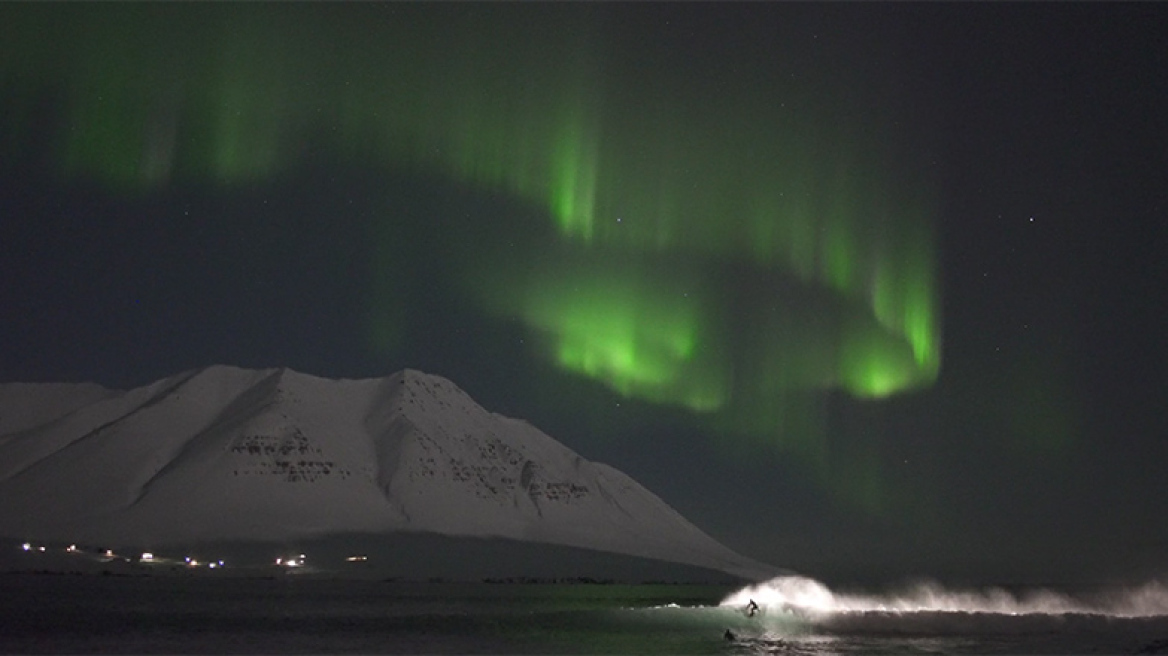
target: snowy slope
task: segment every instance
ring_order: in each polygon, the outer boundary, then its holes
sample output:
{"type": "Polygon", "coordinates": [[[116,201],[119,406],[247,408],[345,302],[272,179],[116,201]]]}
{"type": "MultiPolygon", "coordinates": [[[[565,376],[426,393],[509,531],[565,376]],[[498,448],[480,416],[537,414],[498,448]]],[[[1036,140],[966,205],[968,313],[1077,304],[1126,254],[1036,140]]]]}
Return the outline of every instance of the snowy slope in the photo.
{"type": "Polygon", "coordinates": [[[0,535],[106,544],[157,545],[220,540],[278,540],[345,532],[377,533],[407,531],[459,536],[499,537],[588,548],[707,567],[750,578],[766,576],[775,570],[730,551],[697,529],[656,496],[614,468],[586,460],[527,423],[487,412],[449,380],[409,370],[382,379],[334,381],[282,369],[256,371],[217,366],[174,376],[131,391],[117,392],[90,385],[0,385],[0,535]]]}

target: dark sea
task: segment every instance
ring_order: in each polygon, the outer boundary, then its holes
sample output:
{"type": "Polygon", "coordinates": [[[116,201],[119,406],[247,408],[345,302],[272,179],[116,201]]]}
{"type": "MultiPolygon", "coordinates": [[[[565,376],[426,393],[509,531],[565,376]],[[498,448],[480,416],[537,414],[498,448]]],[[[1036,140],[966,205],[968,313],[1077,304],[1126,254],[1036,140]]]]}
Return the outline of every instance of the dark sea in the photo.
{"type": "Polygon", "coordinates": [[[794,579],[747,589],[705,585],[564,583],[471,583],[341,580],[291,576],[264,578],[150,577],[19,573],[0,575],[0,650],[6,653],[173,653],[200,654],[388,653],[399,654],[840,654],[1111,654],[1168,653],[1168,618],[1163,587],[1154,586],[1115,592],[1085,603],[1052,593],[1013,595],[1001,591],[963,595],[932,588],[879,597],[833,595],[812,582],[794,579]],[[760,609],[750,617],[742,600],[755,599],[760,609]]]}

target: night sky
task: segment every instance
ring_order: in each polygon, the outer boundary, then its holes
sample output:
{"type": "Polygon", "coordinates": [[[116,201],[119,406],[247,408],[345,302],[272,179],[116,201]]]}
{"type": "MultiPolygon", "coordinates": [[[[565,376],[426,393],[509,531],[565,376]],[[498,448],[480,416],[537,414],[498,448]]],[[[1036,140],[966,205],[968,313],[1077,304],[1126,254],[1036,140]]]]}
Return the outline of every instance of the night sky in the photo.
{"type": "Polygon", "coordinates": [[[5,4],[0,15],[0,381],[92,381],[124,389],[207,364],[287,368],[329,378],[379,377],[409,367],[450,378],[489,410],[527,419],[581,454],[629,473],[715,537],[745,554],[831,582],[877,582],[922,575],[956,583],[1077,583],[1168,576],[1168,263],[1168,7],[1158,4],[703,4],[170,4],[5,4]]]}

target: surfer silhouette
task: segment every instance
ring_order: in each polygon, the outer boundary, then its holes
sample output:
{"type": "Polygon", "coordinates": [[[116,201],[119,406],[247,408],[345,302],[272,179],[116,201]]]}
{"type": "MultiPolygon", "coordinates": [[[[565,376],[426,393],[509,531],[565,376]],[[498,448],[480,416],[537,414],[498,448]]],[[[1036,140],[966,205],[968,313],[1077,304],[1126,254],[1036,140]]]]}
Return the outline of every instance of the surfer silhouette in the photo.
{"type": "Polygon", "coordinates": [[[750,599],[746,609],[748,617],[754,617],[759,611],[759,607],[756,602],[752,599],[750,599]]]}
{"type": "Polygon", "coordinates": [[[726,629],[723,636],[726,641],[733,641],[737,638],[730,629],[726,629]]]}

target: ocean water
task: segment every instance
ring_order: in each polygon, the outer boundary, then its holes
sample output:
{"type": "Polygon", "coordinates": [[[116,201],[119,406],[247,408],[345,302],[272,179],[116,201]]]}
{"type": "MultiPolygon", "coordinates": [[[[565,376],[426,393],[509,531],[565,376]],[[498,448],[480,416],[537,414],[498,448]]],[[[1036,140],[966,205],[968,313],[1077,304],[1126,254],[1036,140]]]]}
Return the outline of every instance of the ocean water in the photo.
{"type": "Polygon", "coordinates": [[[586,584],[446,583],[314,579],[310,577],[246,578],[64,575],[0,574],[0,651],[7,653],[143,653],[682,654],[867,654],[1168,653],[1168,592],[1157,584],[1075,598],[1053,592],[951,591],[929,585],[876,596],[839,595],[810,580],[792,577],[742,589],[721,586],[586,584]],[[760,611],[749,617],[745,606],[754,598],[760,611]]]}

